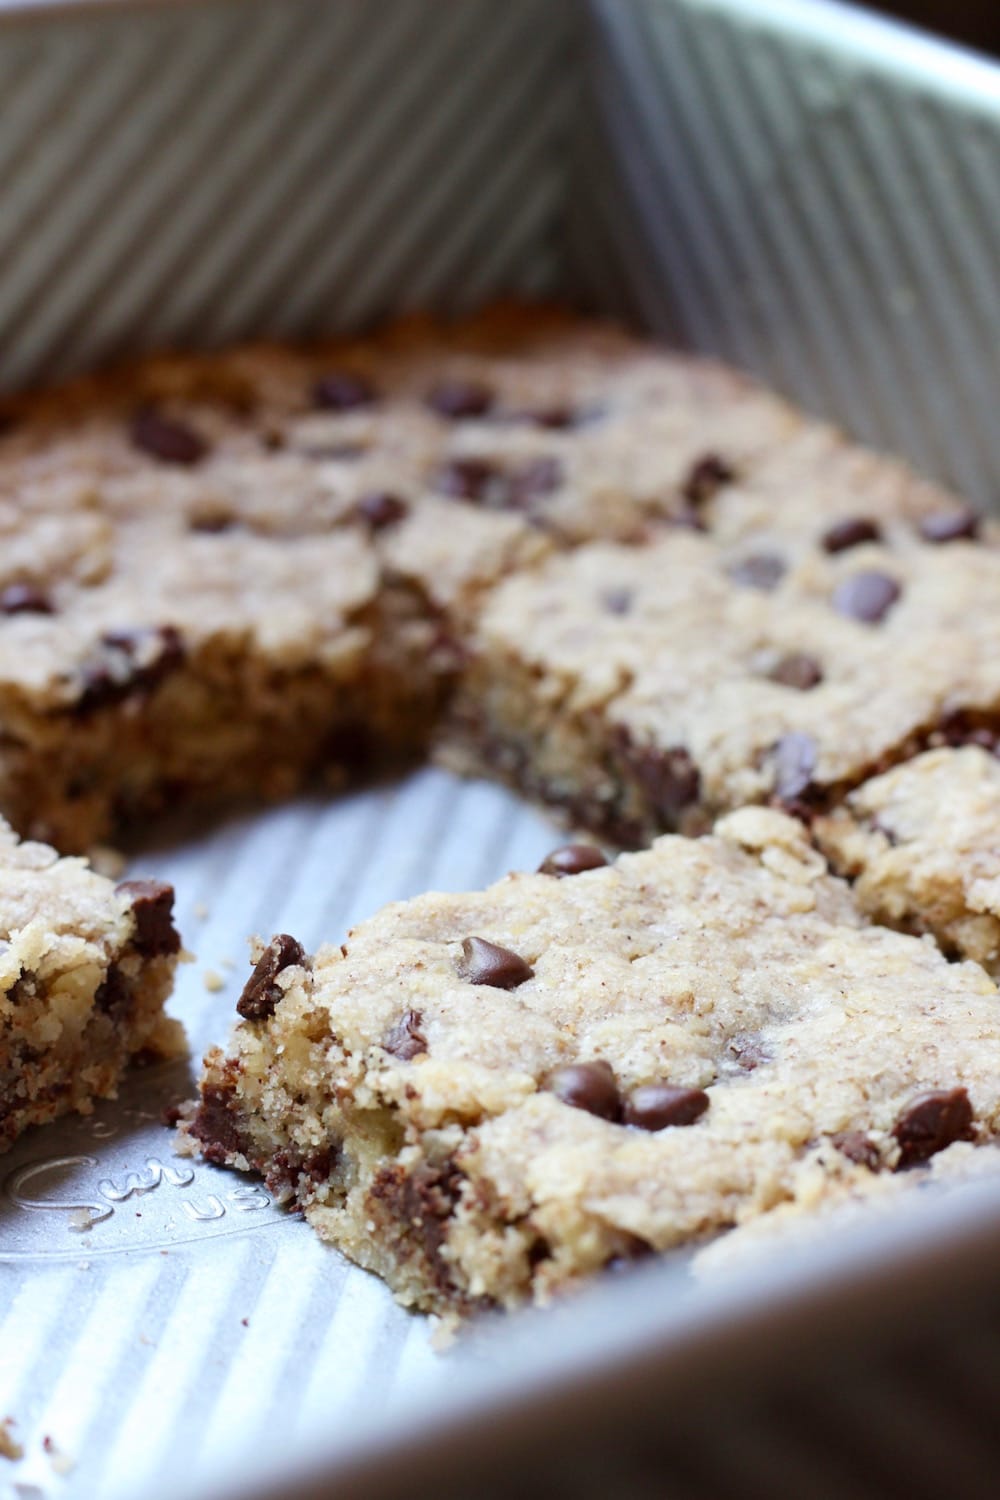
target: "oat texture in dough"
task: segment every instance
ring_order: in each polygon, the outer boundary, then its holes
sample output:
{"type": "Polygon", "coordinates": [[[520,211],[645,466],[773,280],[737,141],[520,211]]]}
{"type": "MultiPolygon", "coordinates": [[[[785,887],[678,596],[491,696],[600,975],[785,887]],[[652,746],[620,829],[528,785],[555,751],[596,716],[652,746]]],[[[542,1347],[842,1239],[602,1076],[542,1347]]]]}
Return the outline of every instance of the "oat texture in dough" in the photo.
{"type": "Polygon", "coordinates": [[[750,808],[726,818],[715,835],[696,840],[664,835],[648,850],[600,866],[593,854],[547,866],[558,873],[513,874],[482,893],[425,896],[389,907],[311,958],[287,933],[258,948],[232,1048],[209,1055],[199,1112],[187,1129],[211,1160],[263,1171],[272,1187],[296,1199],[322,1236],[385,1278],[404,1302],[445,1312],[540,1298],[602,1267],[751,1223],[777,1209],[812,1210],[828,1196],[875,1197],[900,1169],[918,1174],[964,1140],[990,1140],[1000,1119],[1000,1036],[995,985],[977,964],[951,964],[927,942],[863,922],[844,883],[830,876],[800,823],[775,810],[750,808]]]}

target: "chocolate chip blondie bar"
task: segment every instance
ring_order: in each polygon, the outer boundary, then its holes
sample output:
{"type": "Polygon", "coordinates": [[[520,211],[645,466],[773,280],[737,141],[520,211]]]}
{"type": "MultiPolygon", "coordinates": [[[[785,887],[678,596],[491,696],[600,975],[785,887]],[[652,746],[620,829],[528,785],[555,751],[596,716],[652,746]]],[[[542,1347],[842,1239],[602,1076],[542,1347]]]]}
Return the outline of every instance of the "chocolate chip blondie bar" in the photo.
{"type": "Polygon", "coordinates": [[[163,1015],[181,945],[172,921],[172,887],[143,879],[114,884],[76,858],[60,858],[54,850],[39,843],[21,842],[6,824],[0,824],[0,1150],[30,1125],[42,1124],[68,1111],[88,1112],[94,1098],[113,1096],[119,1076],[130,1061],[153,1060],[181,1052],[183,1040],[179,1025],[163,1015]]]}
{"type": "Polygon", "coordinates": [[[470,663],[454,707],[448,758],[455,764],[486,769],[566,810],[577,823],[635,847],[665,829],[702,832],[718,814],[746,804],[773,801],[811,815],[838,803],[849,789],[945,736],[956,742],[1000,725],[1000,552],[991,540],[928,540],[926,522],[909,522],[891,543],[854,523],[850,540],[842,523],[832,545],[826,519],[820,517],[811,548],[768,553],[677,530],[641,548],[593,543],[502,583],[489,600],[474,636],[470,663]]]}
{"type": "Polygon", "coordinates": [[[298,350],[257,346],[215,355],[154,357],[119,375],[81,380],[50,394],[7,400],[0,430],[0,808],[20,830],[77,850],[177,804],[285,794],[319,771],[336,777],[422,753],[463,663],[468,634],[496,581],[537,566],[548,553],[597,537],[640,543],[663,529],[710,533],[748,579],[776,576],[775,527],[790,558],[810,549],[817,502],[833,532],[892,537],[925,518],[968,527],[968,514],[895,463],[875,458],[746,379],[709,361],[665,353],[614,328],[551,310],[502,307],[453,326],[408,318],[375,336],[298,350]],[[859,490],[879,502],[879,523],[856,516],[859,490]]]}
{"type": "Polygon", "coordinates": [[[815,821],[814,837],[835,868],[852,879],[855,899],[872,920],[916,933],[931,932],[946,953],[973,958],[995,976],[1000,972],[1000,763],[990,748],[989,730],[978,731],[983,743],[933,749],[861,785],[832,813],[815,821]]]}
{"type": "Polygon", "coordinates": [[[428,895],[388,908],[312,958],[287,934],[258,947],[232,1049],[209,1055],[200,1109],[187,1128],[212,1160],[264,1171],[272,1186],[299,1201],[318,1233],[384,1277],[404,1302],[443,1312],[543,1297],[596,1269],[751,1222],[783,1205],[808,1211],[829,1192],[862,1198],[878,1192],[883,1173],[919,1172],[963,1141],[991,1142],[1000,1122],[1000,1036],[995,985],[976,964],[951,964],[927,942],[864,923],[845,884],[829,874],[800,822],[760,807],[733,814],[705,839],[663,836],[648,850],[607,864],[590,845],[560,851],[536,874],[514,874],[480,894],[428,895]]]}

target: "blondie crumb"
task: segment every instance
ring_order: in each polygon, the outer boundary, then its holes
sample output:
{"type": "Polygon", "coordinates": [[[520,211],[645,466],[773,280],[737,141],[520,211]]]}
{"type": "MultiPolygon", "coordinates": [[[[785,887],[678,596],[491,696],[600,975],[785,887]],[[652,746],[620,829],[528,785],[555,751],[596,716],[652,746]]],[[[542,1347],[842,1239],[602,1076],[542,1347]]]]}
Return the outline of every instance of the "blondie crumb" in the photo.
{"type": "Polygon", "coordinates": [[[516,874],[479,893],[425,896],[389,907],[312,957],[283,935],[259,949],[232,1047],[208,1055],[199,1111],[186,1128],[210,1160],[263,1172],[272,1190],[300,1204],[320,1235],[387,1280],[403,1302],[443,1313],[543,1299],[595,1271],[678,1245],[693,1245],[794,1203],[806,1210],[826,1196],[877,1194],[884,1175],[905,1172],[914,1179],[958,1142],[992,1140],[1000,1122],[1000,1041],[995,984],[975,964],[952,964],[924,941],[864,923],[846,884],[830,875],[800,822],[763,808],[741,810],[704,839],[663,836],[647,851],[566,874],[516,874]]]}

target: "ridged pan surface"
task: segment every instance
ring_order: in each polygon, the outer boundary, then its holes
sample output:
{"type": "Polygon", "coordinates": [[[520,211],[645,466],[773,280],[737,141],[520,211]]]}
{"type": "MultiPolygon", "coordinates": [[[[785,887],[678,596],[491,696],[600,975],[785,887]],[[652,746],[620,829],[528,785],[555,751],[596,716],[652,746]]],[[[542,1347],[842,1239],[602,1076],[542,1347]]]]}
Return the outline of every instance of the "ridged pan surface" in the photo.
{"type": "MultiPolygon", "coordinates": [[[[301,335],[357,326],[418,304],[459,311],[499,293],[573,297],[746,367],[989,505],[1000,495],[1000,74],[983,61],[822,0],[191,0],[191,4],[0,4],[0,385],[24,386],[143,347],[220,344],[250,334],[301,335]]],[[[762,1386],[755,1406],[706,1402],[679,1429],[648,1416],[624,1370],[684,1348],[671,1389],[696,1391],[703,1371],[739,1367],[722,1310],[688,1314],[684,1273],[667,1267],[630,1301],[626,1287],[480,1368],[479,1383],[445,1384],[425,1326],[400,1312],[375,1280],[350,1269],[253,1183],[172,1155],[160,1111],[193,1088],[193,1064],[138,1076],[90,1119],[29,1136],[0,1162],[0,1412],[26,1458],[0,1461],[0,1498],[446,1493],[446,1455],[494,1467],[475,1492],[876,1495],[990,1493],[998,1320],[991,1303],[949,1348],[925,1341],[844,1371],[807,1362],[800,1390],[762,1386]],[[586,1423],[558,1395],[586,1381],[595,1442],[626,1391],[635,1416],[623,1454],[587,1443],[586,1423]],[[514,1438],[543,1410],[552,1416],[531,1470],[514,1438]]],[[[496,789],[425,773],[322,806],[301,802],[149,852],[136,864],[175,883],[192,965],[174,1009],[188,1026],[193,1056],[226,1035],[253,931],[332,940],[384,901],[434,886],[480,885],[510,868],[533,868],[553,830],[496,789]]],[[[981,1273],[997,1210],[943,1220],[939,1236],[883,1226],[902,1290],[928,1319],[938,1287],[981,1273]]],[[[807,1286],[777,1277],[745,1292],[771,1320],[745,1367],[791,1332],[807,1286]]],[[[848,1251],[823,1269],[834,1323],[876,1318],[848,1299],[848,1251]]],[[[856,1282],[892,1299],[876,1258],[853,1265],[856,1282]]]]}

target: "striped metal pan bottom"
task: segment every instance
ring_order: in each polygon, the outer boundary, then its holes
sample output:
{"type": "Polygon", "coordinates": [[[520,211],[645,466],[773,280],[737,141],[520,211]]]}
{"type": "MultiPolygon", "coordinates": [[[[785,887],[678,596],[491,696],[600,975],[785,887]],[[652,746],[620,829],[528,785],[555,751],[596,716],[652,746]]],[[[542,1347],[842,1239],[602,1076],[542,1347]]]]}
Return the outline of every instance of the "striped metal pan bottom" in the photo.
{"type": "MultiPolygon", "coordinates": [[[[206,0],[79,4],[0,0],[0,386],[21,385],[158,343],[208,345],[256,333],[300,335],[351,327],[416,304],[458,311],[497,294],[570,296],[756,370],[798,399],[994,506],[1000,499],[1000,69],[826,0],[206,0]]],[[[27,1139],[0,1162],[0,1409],[26,1453],[18,1465],[0,1457],[0,1500],[321,1495],[335,1448],[349,1498],[470,1492],[447,1458],[479,1462],[475,1494],[687,1496],[849,1497],[995,1495],[1000,1318],[992,1266],[1000,1216],[995,1200],[868,1241],[855,1239],[794,1277],[791,1266],[691,1311],[682,1267],[604,1293],[506,1356],[492,1345],[479,1373],[446,1386],[424,1322],[402,1314],[377,1282],[347,1266],[249,1181],[171,1156],[159,1110],[194,1087],[184,1065],[129,1082],[118,1104],[27,1139]],[[844,1366],[801,1343],[823,1305],[829,1323],[873,1340],[844,1366]],[[879,1354],[874,1330],[896,1302],[920,1326],[879,1354]],[[759,1373],[770,1345],[793,1361],[783,1384],[759,1373]],[[977,1308],[944,1323],[944,1303],[966,1285],[977,1308]],[[721,1397],[726,1370],[747,1372],[743,1390],[721,1397]],[[754,1324],[752,1353],[735,1337],[754,1324]]],[[[184,972],[175,1004],[197,1053],[227,1033],[252,931],[291,930],[308,946],[334,936],[386,900],[433,886],[469,887],[537,861],[554,836],[542,819],[496,789],[425,771],[396,787],[321,804],[299,802],[142,857],[136,870],[174,881],[195,965],[184,972]]]]}
{"type": "MultiPolygon", "coordinates": [[[[176,1461],[183,1440],[185,1480],[193,1487],[201,1470],[244,1467],[248,1434],[278,1431],[290,1446],[307,1430],[348,1431],[360,1405],[368,1417],[400,1389],[423,1381],[439,1362],[430,1348],[428,1322],[401,1312],[381,1284],[321,1245],[304,1222],[278,1209],[253,1180],[174,1155],[161,1110],[194,1092],[193,1069],[181,1063],[132,1078],[117,1103],[99,1106],[93,1117],[33,1132],[0,1162],[0,1416],[9,1415],[27,1455],[11,1476],[11,1496],[135,1497],[176,1461]],[[76,1466],[62,1476],[58,1454],[67,1454],[76,1466]]],[[[394,787],[322,803],[302,801],[220,828],[197,842],[142,855],[135,870],[176,884],[180,929],[197,960],[182,971],[172,1010],[186,1025],[195,1062],[206,1046],[225,1041],[247,971],[247,936],[292,930],[308,948],[339,939],[351,925],[386,902],[427,890],[481,886],[513,868],[534,868],[557,839],[550,824],[497,788],[426,769],[394,787]]],[[[0,1458],[0,1497],[9,1476],[0,1458]]]]}

